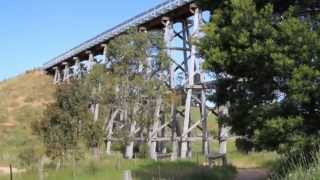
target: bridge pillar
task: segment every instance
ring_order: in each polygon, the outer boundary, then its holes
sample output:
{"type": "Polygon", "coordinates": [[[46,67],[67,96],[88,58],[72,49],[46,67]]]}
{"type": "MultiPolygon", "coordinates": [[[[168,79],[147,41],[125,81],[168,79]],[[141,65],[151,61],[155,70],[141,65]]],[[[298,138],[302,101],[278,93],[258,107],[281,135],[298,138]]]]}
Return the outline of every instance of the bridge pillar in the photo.
{"type": "Polygon", "coordinates": [[[81,65],[80,60],[78,57],[74,57],[73,59],[75,62],[73,75],[75,79],[81,79],[82,75],[81,65]]]}
{"type": "Polygon", "coordinates": [[[92,68],[96,63],[95,61],[94,54],[93,55],[92,51],[86,51],[86,54],[90,55],[89,56],[87,66],[87,71],[90,72],[92,68]]]}
{"type": "MultiPolygon", "coordinates": [[[[208,130],[207,125],[207,115],[206,98],[206,92],[204,88],[201,91],[201,101],[200,110],[201,114],[202,128],[202,153],[206,156],[210,154],[210,146],[208,138],[209,138],[208,130]]],[[[202,71],[200,76],[202,84],[204,81],[204,72],[202,71]]],[[[202,62],[201,65],[202,67],[202,62]]]]}
{"type": "Polygon", "coordinates": [[[102,44],[101,46],[103,49],[103,55],[102,64],[107,64],[107,60],[109,59],[107,59],[108,47],[107,49],[107,44],[102,44]]]}
{"type": "MultiPolygon", "coordinates": [[[[205,83],[205,72],[202,67],[205,59],[199,58],[199,64],[200,82],[202,85],[201,93],[200,97],[201,95],[200,101],[201,99],[200,109],[202,129],[202,153],[207,156],[210,152],[209,139],[208,141],[209,136],[207,126],[207,110],[206,101],[207,101],[205,88],[203,84],[205,83]]],[[[190,9],[191,11],[194,15],[194,30],[193,34],[194,38],[198,39],[202,37],[204,32],[200,32],[200,27],[204,24],[201,11],[197,6],[196,4],[191,4],[190,9]]]]}
{"type": "MultiPolygon", "coordinates": [[[[190,59],[188,62],[188,68],[187,73],[188,71],[187,87],[186,91],[187,93],[185,105],[185,111],[183,127],[183,133],[181,145],[181,158],[183,159],[191,155],[191,142],[188,137],[190,125],[190,118],[192,98],[194,82],[195,71],[195,65],[197,50],[195,45],[191,44],[191,50],[190,59]]],[[[191,36],[196,37],[199,32],[200,25],[199,20],[200,22],[199,15],[199,8],[194,8],[196,9],[190,9],[194,12],[193,23],[193,32],[191,36]]]]}
{"type": "Polygon", "coordinates": [[[225,155],[225,157],[223,160],[223,164],[226,165],[227,163],[227,159],[226,155],[227,153],[227,143],[229,136],[229,132],[230,128],[226,126],[225,122],[224,121],[229,115],[229,103],[226,105],[224,105],[218,106],[219,130],[219,153],[225,155]]]}
{"type": "Polygon", "coordinates": [[[54,81],[54,84],[59,84],[57,83],[61,82],[61,73],[59,67],[58,68],[57,66],[53,68],[55,72],[54,79],[53,83],[54,81]]]}
{"type": "MultiPolygon", "coordinates": [[[[175,94],[176,83],[175,80],[175,71],[176,65],[172,62],[171,61],[169,68],[169,78],[170,88],[172,92],[171,105],[171,133],[172,149],[171,160],[176,160],[178,157],[179,148],[178,144],[177,135],[177,130],[176,125],[177,127],[176,109],[175,94]]],[[[162,23],[164,26],[164,38],[165,46],[167,47],[166,52],[170,59],[172,56],[172,50],[170,49],[174,34],[173,25],[169,17],[163,17],[162,19],[162,23]]]]}
{"type": "Polygon", "coordinates": [[[63,62],[64,67],[63,74],[63,81],[68,81],[70,77],[70,70],[69,63],[67,62],[63,62]]]}

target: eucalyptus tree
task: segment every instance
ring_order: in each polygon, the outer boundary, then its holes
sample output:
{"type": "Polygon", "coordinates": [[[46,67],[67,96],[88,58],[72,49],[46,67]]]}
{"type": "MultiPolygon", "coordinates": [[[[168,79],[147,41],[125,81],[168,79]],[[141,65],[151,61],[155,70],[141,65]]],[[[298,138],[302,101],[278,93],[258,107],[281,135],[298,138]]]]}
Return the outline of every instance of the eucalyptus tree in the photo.
{"type": "MultiPolygon", "coordinates": [[[[112,84],[108,90],[104,91],[105,97],[113,99],[105,101],[112,106],[112,108],[108,128],[109,136],[113,135],[112,124],[116,115],[114,114],[118,114],[118,120],[122,124],[121,131],[118,131],[118,137],[126,137],[122,139],[125,144],[125,157],[129,159],[133,157],[133,147],[137,132],[143,135],[145,128],[150,129],[152,123],[157,122],[160,116],[160,110],[163,103],[162,95],[165,90],[163,83],[166,79],[164,71],[167,63],[166,57],[162,47],[162,43],[161,34],[158,32],[140,32],[134,29],[110,41],[108,45],[108,58],[109,62],[107,78],[105,84],[112,84]]],[[[107,147],[107,151],[110,152],[110,146],[111,140],[108,141],[107,147]]]]}
{"type": "Polygon", "coordinates": [[[48,106],[45,112],[42,120],[38,123],[34,123],[34,131],[41,137],[46,148],[46,154],[50,157],[54,159],[58,159],[59,162],[64,159],[70,155],[75,158],[80,155],[79,153],[81,143],[83,139],[85,126],[92,118],[87,109],[89,96],[86,89],[81,88],[81,81],[73,81],[69,83],[60,84],[55,95],[56,101],[48,106]]]}

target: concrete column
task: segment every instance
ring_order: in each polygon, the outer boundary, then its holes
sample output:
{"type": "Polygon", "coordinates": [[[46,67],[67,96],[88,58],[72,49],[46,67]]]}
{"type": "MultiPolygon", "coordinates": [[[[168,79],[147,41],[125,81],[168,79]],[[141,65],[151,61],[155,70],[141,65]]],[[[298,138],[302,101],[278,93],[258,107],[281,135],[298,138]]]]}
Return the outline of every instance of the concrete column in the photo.
{"type": "Polygon", "coordinates": [[[58,68],[57,66],[53,68],[55,72],[54,79],[53,83],[54,81],[54,84],[59,84],[57,83],[61,82],[61,73],[59,67],[58,68]]]}
{"type": "Polygon", "coordinates": [[[68,62],[63,62],[64,67],[63,74],[63,81],[68,81],[70,77],[70,68],[68,62]]]}

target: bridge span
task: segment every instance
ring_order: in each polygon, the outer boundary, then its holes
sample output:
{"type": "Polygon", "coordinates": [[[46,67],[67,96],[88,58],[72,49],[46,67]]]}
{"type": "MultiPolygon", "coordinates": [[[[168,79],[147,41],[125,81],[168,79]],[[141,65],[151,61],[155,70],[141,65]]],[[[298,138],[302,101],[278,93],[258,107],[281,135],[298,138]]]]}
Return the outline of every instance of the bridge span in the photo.
{"type": "MultiPolygon", "coordinates": [[[[160,132],[167,128],[173,129],[170,133],[164,134],[160,137],[155,133],[151,133],[153,136],[148,138],[154,143],[165,141],[170,141],[172,144],[172,151],[171,158],[176,159],[178,155],[182,158],[190,157],[192,153],[191,143],[196,140],[202,140],[202,149],[204,154],[208,155],[210,151],[209,143],[212,139],[213,135],[209,135],[207,128],[207,118],[208,114],[211,110],[207,104],[207,97],[209,89],[213,88],[202,67],[203,59],[199,56],[196,46],[192,43],[192,39],[202,37],[201,27],[205,24],[204,14],[208,13],[203,10],[196,4],[196,0],[169,0],[161,4],[122,23],[117,26],[106,31],[53,59],[43,65],[43,70],[54,76],[54,82],[57,83],[67,80],[71,77],[77,76],[81,70],[85,66],[87,72],[96,62],[96,56],[102,56],[102,62],[107,62],[107,53],[108,41],[133,27],[143,28],[148,31],[155,30],[159,30],[163,31],[164,39],[166,46],[166,52],[172,58],[168,71],[170,76],[168,81],[172,91],[176,91],[178,88],[182,89],[185,104],[183,109],[179,108],[174,104],[171,105],[171,119],[167,122],[159,123],[154,127],[153,132],[160,132]],[[192,119],[191,113],[192,107],[197,108],[200,115],[200,119],[192,119]]],[[[115,141],[114,137],[108,136],[108,147],[110,150],[111,141],[115,141]]],[[[113,128],[112,123],[107,127],[113,128]]],[[[139,136],[135,139],[139,142],[139,136]]],[[[154,160],[158,157],[154,155],[154,160]]],[[[225,110],[221,110],[222,114],[225,110]]],[[[108,131],[112,132],[112,128],[108,131]]]]}
{"type": "Polygon", "coordinates": [[[81,61],[85,61],[89,60],[91,53],[93,56],[98,55],[103,55],[105,46],[108,42],[108,41],[122,33],[133,27],[143,27],[149,30],[160,29],[164,27],[162,23],[162,17],[169,17],[171,22],[175,23],[182,20],[192,16],[192,12],[190,10],[190,4],[195,2],[195,0],[169,0],[132,18],[102,33],[88,40],[64,53],[56,57],[44,64],[42,68],[51,74],[53,74],[56,67],[63,68],[65,66],[64,62],[68,62],[69,66],[75,64],[77,60],[81,61]]]}

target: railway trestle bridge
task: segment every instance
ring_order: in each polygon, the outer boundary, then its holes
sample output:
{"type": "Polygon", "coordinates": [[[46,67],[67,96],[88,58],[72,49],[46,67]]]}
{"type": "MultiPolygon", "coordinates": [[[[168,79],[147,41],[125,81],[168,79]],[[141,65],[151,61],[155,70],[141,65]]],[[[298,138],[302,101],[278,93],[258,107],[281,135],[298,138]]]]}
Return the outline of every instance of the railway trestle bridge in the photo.
{"type": "MultiPolygon", "coordinates": [[[[207,126],[208,122],[207,118],[210,111],[217,115],[227,113],[225,108],[217,108],[217,111],[208,106],[207,99],[208,91],[213,90],[213,82],[207,79],[206,72],[200,67],[204,61],[199,55],[196,47],[190,40],[202,37],[201,26],[205,24],[204,13],[208,16],[209,12],[202,11],[200,7],[196,4],[195,0],[169,0],[145,12],[140,14],[109,30],[102,33],[44,64],[43,68],[46,72],[54,77],[54,83],[66,81],[72,77],[76,77],[81,76],[81,72],[85,71],[89,72],[92,67],[95,63],[107,63],[108,42],[113,38],[125,32],[131,28],[135,27],[149,31],[155,30],[159,30],[163,31],[164,39],[166,46],[166,52],[172,59],[169,69],[169,82],[172,92],[182,88],[185,97],[184,102],[184,109],[177,108],[175,104],[171,104],[171,119],[167,122],[156,122],[151,134],[150,140],[153,145],[152,151],[153,151],[152,159],[157,159],[158,155],[156,151],[157,143],[164,142],[170,142],[172,146],[171,160],[175,160],[179,157],[183,159],[192,156],[191,142],[196,141],[202,141],[202,150],[204,155],[208,155],[210,152],[209,142],[213,139],[212,135],[209,135],[207,126]],[[195,101],[200,115],[200,119],[191,119],[191,112],[195,101]],[[178,82],[177,78],[184,75],[182,82],[178,82]],[[95,61],[97,56],[103,57],[99,62],[95,61]],[[159,132],[170,132],[159,136],[159,132]],[[167,128],[171,128],[171,131],[163,131],[167,128]],[[198,133],[193,133],[196,129],[198,133]],[[181,122],[176,121],[181,120],[181,122]]],[[[108,140],[107,145],[107,153],[110,153],[111,142],[116,141],[112,136],[113,127],[117,124],[111,119],[116,116],[118,112],[116,111],[109,121],[107,127],[108,140]]],[[[221,131],[221,140],[227,132],[221,131]]],[[[225,148],[220,149],[222,154],[225,148]]],[[[137,142],[140,137],[136,137],[137,142]]],[[[130,154],[128,158],[133,158],[130,154]]]]}

